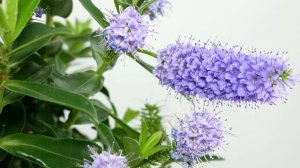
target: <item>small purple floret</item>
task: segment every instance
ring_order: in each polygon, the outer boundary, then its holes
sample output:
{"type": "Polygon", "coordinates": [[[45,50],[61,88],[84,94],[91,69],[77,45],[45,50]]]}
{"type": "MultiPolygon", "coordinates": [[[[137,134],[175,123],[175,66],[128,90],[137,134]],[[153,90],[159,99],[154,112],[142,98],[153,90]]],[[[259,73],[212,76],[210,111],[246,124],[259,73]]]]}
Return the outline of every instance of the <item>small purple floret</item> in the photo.
{"type": "Polygon", "coordinates": [[[220,147],[223,140],[224,136],[223,126],[220,120],[211,114],[205,111],[200,112],[195,112],[191,114],[191,115],[179,120],[179,127],[173,128],[172,133],[172,137],[176,144],[175,150],[171,151],[171,157],[175,160],[192,163],[196,162],[197,160],[205,155],[211,154],[216,148],[220,147]]]}
{"type": "Polygon", "coordinates": [[[220,45],[212,44],[211,46],[205,45],[192,44],[189,42],[185,44],[179,42],[171,44],[166,48],[158,51],[158,64],[154,70],[154,75],[158,77],[161,83],[172,88],[177,92],[188,96],[204,98],[210,100],[237,102],[267,103],[272,104],[279,98],[282,98],[287,88],[291,88],[294,84],[296,80],[295,76],[291,75],[291,70],[287,61],[277,55],[269,53],[262,54],[254,53],[249,54],[233,49],[223,49],[220,45]]]}
{"type": "Polygon", "coordinates": [[[113,15],[110,19],[110,26],[107,27],[104,31],[104,36],[107,42],[107,46],[114,51],[119,54],[130,53],[135,53],[137,48],[141,48],[144,46],[145,42],[144,42],[146,37],[148,33],[148,24],[144,21],[142,16],[136,11],[134,7],[131,6],[127,8],[120,14],[117,14],[113,15]]]}
{"type": "Polygon", "coordinates": [[[91,162],[89,161],[85,161],[83,168],[127,168],[127,161],[125,157],[123,156],[115,155],[108,152],[104,151],[100,154],[98,154],[94,151],[92,151],[92,157],[93,161],[91,162]]]}
{"type": "Polygon", "coordinates": [[[35,12],[35,16],[39,18],[41,18],[44,12],[44,9],[42,7],[38,6],[37,8],[36,6],[35,12]]]}

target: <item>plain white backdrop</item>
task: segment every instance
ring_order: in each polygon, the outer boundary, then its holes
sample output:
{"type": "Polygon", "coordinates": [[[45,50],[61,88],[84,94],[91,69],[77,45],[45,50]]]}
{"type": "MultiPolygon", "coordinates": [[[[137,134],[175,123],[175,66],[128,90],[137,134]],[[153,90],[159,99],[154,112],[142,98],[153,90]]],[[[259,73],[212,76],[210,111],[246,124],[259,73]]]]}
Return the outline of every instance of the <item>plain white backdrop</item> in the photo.
{"type": "MultiPolygon", "coordinates": [[[[245,49],[257,48],[257,50],[279,51],[289,51],[288,57],[295,74],[300,74],[300,0],[294,0],[172,0],[172,5],[166,11],[166,15],[151,23],[157,33],[146,42],[156,49],[162,48],[175,41],[178,37],[191,36],[202,41],[217,39],[224,43],[243,45],[245,49]]],[[[223,119],[228,118],[227,126],[233,128],[232,132],[235,136],[228,136],[226,141],[230,144],[218,153],[227,159],[225,161],[207,164],[208,168],[300,168],[300,162],[299,156],[300,146],[300,84],[289,92],[287,104],[279,100],[276,106],[263,105],[257,110],[224,107],[221,114],[223,119]]],[[[168,96],[169,91],[160,85],[157,79],[130,59],[122,57],[115,68],[105,74],[105,85],[109,88],[112,98],[121,114],[129,107],[137,109],[142,108],[144,103],[157,103],[163,106],[162,111],[165,126],[170,129],[170,123],[176,123],[176,116],[181,116],[192,111],[192,105],[183,100],[179,100],[172,95],[168,96]]],[[[74,10],[69,19],[86,20],[90,17],[77,0],[74,0],[74,10]]],[[[114,10],[113,0],[94,0],[93,2],[106,13],[110,10],[114,10]]],[[[95,66],[93,61],[85,61],[86,66],[95,66]]],[[[93,30],[97,29],[98,25],[93,21],[93,30]]],[[[155,60],[148,59],[151,63],[155,65],[155,60]]]]}

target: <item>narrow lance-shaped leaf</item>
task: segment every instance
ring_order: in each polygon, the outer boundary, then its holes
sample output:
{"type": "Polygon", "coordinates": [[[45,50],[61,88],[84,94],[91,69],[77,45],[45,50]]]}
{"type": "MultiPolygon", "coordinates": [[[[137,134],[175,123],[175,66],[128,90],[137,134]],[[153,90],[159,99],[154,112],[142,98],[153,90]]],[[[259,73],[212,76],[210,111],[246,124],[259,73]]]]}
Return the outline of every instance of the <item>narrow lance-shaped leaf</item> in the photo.
{"type": "Polygon", "coordinates": [[[1,19],[0,24],[0,30],[3,32],[5,32],[9,31],[9,27],[7,18],[4,10],[2,6],[0,6],[0,21],[1,19]]]}
{"type": "Polygon", "coordinates": [[[12,154],[22,158],[27,159],[36,163],[43,167],[52,168],[74,168],[78,166],[83,164],[84,159],[90,159],[90,152],[88,148],[89,146],[98,149],[100,148],[97,145],[91,142],[87,141],[71,139],[57,139],[44,136],[35,135],[19,134],[12,134],[0,139],[0,147],[6,151],[12,154]]]}
{"type": "Polygon", "coordinates": [[[23,30],[21,34],[18,38],[14,43],[14,49],[8,53],[7,54],[6,56],[9,57],[9,63],[14,65],[21,62],[37,50],[44,46],[49,39],[53,36],[63,34],[67,34],[70,32],[65,28],[52,28],[40,23],[34,23],[29,25],[23,30]]]}
{"type": "Polygon", "coordinates": [[[3,0],[2,7],[3,7],[6,14],[9,28],[12,33],[15,29],[16,24],[17,20],[18,8],[18,0],[3,0]]]}
{"type": "Polygon", "coordinates": [[[146,123],[144,119],[142,119],[142,123],[140,136],[139,141],[140,147],[143,148],[147,141],[148,135],[148,128],[146,123]]]}
{"type": "Polygon", "coordinates": [[[149,151],[157,145],[162,137],[162,133],[163,135],[162,131],[159,131],[157,132],[150,136],[150,137],[147,141],[143,147],[142,145],[142,150],[141,152],[142,154],[148,151],[149,151]]]}
{"type": "Polygon", "coordinates": [[[19,81],[15,80],[14,82],[13,80],[8,82],[5,86],[8,90],[26,95],[33,97],[37,99],[62,105],[72,108],[76,109],[86,114],[96,123],[98,123],[97,114],[93,106],[87,98],[81,95],[76,94],[59,89],[49,86],[32,82],[26,81],[19,81]]]}
{"type": "Polygon", "coordinates": [[[13,37],[14,41],[19,35],[26,25],[32,16],[33,13],[35,9],[38,5],[40,1],[41,0],[29,0],[31,1],[25,0],[19,0],[18,11],[18,17],[17,22],[14,33],[14,39],[13,37]]]}
{"type": "Polygon", "coordinates": [[[108,148],[114,149],[112,150],[115,152],[120,152],[120,147],[113,135],[109,127],[102,123],[100,123],[100,124],[96,126],[98,134],[100,138],[102,143],[108,148]]]}
{"type": "Polygon", "coordinates": [[[79,0],[84,8],[88,11],[93,18],[97,21],[102,28],[104,28],[108,26],[109,24],[106,19],[103,13],[93,4],[91,0],[79,0]]]}

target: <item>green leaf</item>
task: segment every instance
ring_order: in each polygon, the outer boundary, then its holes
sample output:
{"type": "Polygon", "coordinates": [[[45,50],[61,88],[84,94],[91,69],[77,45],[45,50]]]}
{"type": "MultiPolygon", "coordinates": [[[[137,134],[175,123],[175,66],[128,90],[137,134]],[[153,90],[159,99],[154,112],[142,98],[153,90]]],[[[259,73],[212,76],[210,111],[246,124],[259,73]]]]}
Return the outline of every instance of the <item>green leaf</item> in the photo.
{"type": "Polygon", "coordinates": [[[72,0],[42,0],[40,6],[47,10],[47,14],[51,15],[52,16],[60,16],[65,18],[69,16],[71,14],[73,6],[73,4],[72,0]]]}
{"type": "Polygon", "coordinates": [[[38,164],[43,167],[52,168],[56,168],[60,167],[65,168],[74,168],[79,165],[83,165],[84,159],[90,159],[90,151],[88,150],[88,146],[98,149],[100,148],[97,145],[91,142],[87,141],[71,139],[56,139],[44,136],[35,135],[19,134],[12,134],[1,139],[0,140],[0,147],[6,151],[14,155],[34,162],[38,164]]]}
{"type": "Polygon", "coordinates": [[[16,26],[14,33],[14,37],[13,40],[14,40],[19,36],[21,32],[24,28],[32,16],[32,15],[35,10],[35,9],[38,5],[40,1],[41,0],[33,0],[27,1],[29,0],[19,0],[18,11],[18,18],[16,26]]]}
{"type": "Polygon", "coordinates": [[[98,134],[102,143],[108,148],[114,149],[113,150],[113,152],[120,152],[120,147],[118,143],[114,137],[113,134],[108,126],[102,123],[101,123],[96,126],[98,134]]]}
{"type": "Polygon", "coordinates": [[[104,15],[92,2],[91,0],[79,0],[84,8],[88,11],[93,18],[97,21],[102,28],[105,28],[110,25],[109,24],[104,15]]]}
{"type": "Polygon", "coordinates": [[[93,106],[87,98],[83,96],[69,92],[49,86],[32,82],[12,80],[7,83],[6,82],[5,88],[6,88],[11,91],[29,96],[41,100],[58,104],[79,110],[87,115],[96,123],[98,123],[97,116],[97,114],[93,106]]]}
{"type": "Polygon", "coordinates": [[[157,131],[159,132],[156,132],[150,136],[150,137],[147,141],[143,147],[142,145],[142,149],[141,153],[143,154],[147,152],[148,151],[149,151],[157,145],[161,139],[163,134],[162,131],[157,131]]]}
{"type": "Polygon", "coordinates": [[[110,116],[125,130],[132,138],[137,139],[138,139],[139,135],[139,133],[129,126],[122,120],[112,113],[111,110],[106,107],[100,102],[97,100],[91,100],[91,101],[95,107],[97,109],[98,109],[104,113],[105,113],[110,116]]]}
{"type": "Polygon", "coordinates": [[[137,57],[135,57],[129,54],[128,56],[130,57],[143,67],[145,69],[152,74],[154,67],[145,62],[141,59],[137,57]]]}
{"type": "Polygon", "coordinates": [[[144,49],[139,49],[138,47],[137,51],[141,53],[145,54],[152,57],[157,58],[157,54],[151,51],[144,49]]]}
{"type": "MultiPolygon", "coordinates": [[[[3,109],[0,116],[0,133],[1,131],[0,138],[10,134],[18,133],[22,132],[23,129],[26,121],[26,116],[24,108],[22,103],[21,102],[17,102],[15,103],[10,105],[3,108],[3,109]]],[[[4,150],[1,149],[0,152],[0,161],[4,159],[7,154],[4,150]]]]}
{"type": "Polygon", "coordinates": [[[57,138],[61,139],[63,138],[67,138],[67,137],[62,130],[63,129],[61,129],[54,125],[49,124],[43,121],[40,121],[49,131],[51,134],[57,138]]]}
{"type": "Polygon", "coordinates": [[[64,90],[80,94],[85,94],[92,95],[100,91],[103,85],[103,80],[102,76],[101,76],[94,71],[90,70],[90,71],[81,72],[69,75],[65,75],[59,78],[56,78],[54,81],[55,86],[64,90]]]}
{"type": "Polygon", "coordinates": [[[37,50],[44,46],[48,40],[52,37],[56,35],[64,34],[68,34],[70,32],[65,28],[52,28],[40,23],[33,23],[29,25],[22,31],[22,33],[21,34],[14,43],[14,49],[8,53],[7,53],[6,57],[10,57],[9,62],[11,64],[17,64],[21,62],[28,57],[37,50]]]}
{"type": "Polygon", "coordinates": [[[129,166],[137,165],[141,160],[140,155],[140,147],[138,142],[134,139],[128,137],[124,137],[123,140],[123,144],[125,149],[125,153],[130,156],[129,162],[129,166]]]}
{"type": "Polygon", "coordinates": [[[143,148],[147,141],[148,137],[148,128],[146,123],[144,119],[142,119],[141,131],[139,139],[139,143],[141,148],[143,149],[143,148]]]}
{"type": "MultiPolygon", "coordinates": [[[[35,63],[31,62],[30,62],[21,66],[19,71],[12,76],[12,79],[17,80],[24,80],[33,81],[38,83],[42,82],[48,78],[51,75],[52,71],[52,66],[41,66],[35,63]]],[[[18,93],[7,91],[6,90],[4,97],[4,101],[3,99],[4,106],[8,104],[10,104],[19,100],[23,97],[23,95],[18,93]]]]}
{"type": "MultiPolygon", "coordinates": [[[[99,122],[103,122],[108,119],[108,114],[104,112],[103,111],[103,110],[99,108],[95,108],[96,111],[98,116],[98,120],[99,122]]],[[[90,124],[90,120],[86,115],[80,114],[74,123],[75,124],[90,124]]]]}
{"type": "Polygon", "coordinates": [[[141,154],[142,159],[144,159],[162,150],[168,149],[172,147],[171,146],[161,145],[162,146],[157,146],[148,151],[146,151],[146,152],[141,154]]]}
{"type": "Polygon", "coordinates": [[[7,19],[8,23],[9,30],[12,32],[15,30],[16,22],[17,22],[18,6],[18,0],[3,0],[2,4],[2,8],[3,7],[6,14],[7,19]]]}
{"type": "Polygon", "coordinates": [[[120,7],[119,0],[114,0],[115,7],[118,13],[120,13],[120,7]]]}
{"type": "MultiPolygon", "coordinates": [[[[9,27],[7,18],[6,13],[3,8],[1,4],[0,7],[0,21],[1,19],[0,24],[0,30],[4,32],[8,32],[9,31],[9,27]]],[[[3,34],[1,33],[0,33],[1,36],[3,34]]]]}
{"type": "Polygon", "coordinates": [[[123,120],[123,121],[128,123],[129,122],[139,116],[139,112],[131,109],[127,109],[127,110],[124,115],[123,120]]]}

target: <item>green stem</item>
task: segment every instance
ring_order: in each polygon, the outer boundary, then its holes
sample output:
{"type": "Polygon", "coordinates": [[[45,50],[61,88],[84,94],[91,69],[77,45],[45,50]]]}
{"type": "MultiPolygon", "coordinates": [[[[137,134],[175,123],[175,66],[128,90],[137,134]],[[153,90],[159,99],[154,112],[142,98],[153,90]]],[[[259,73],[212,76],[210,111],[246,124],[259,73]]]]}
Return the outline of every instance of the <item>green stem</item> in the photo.
{"type": "Polygon", "coordinates": [[[75,110],[71,111],[67,120],[64,125],[65,130],[66,129],[69,129],[77,119],[79,116],[80,112],[78,111],[73,111],[75,110]]]}
{"type": "Polygon", "coordinates": [[[46,18],[46,23],[48,26],[52,26],[53,24],[53,17],[49,15],[47,15],[46,18]]]}
{"type": "Polygon", "coordinates": [[[143,49],[137,49],[138,52],[148,55],[154,58],[157,58],[157,54],[151,51],[143,49]]]}

